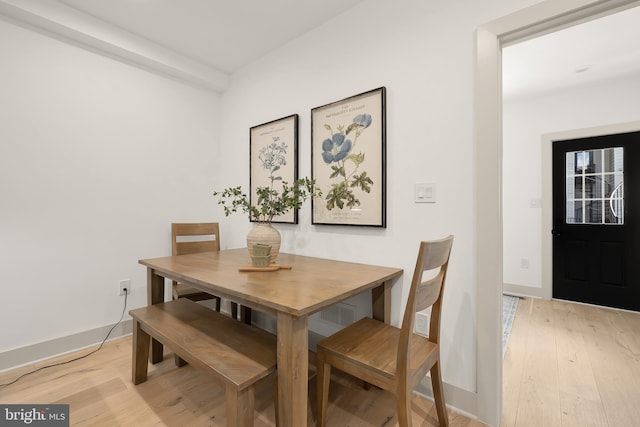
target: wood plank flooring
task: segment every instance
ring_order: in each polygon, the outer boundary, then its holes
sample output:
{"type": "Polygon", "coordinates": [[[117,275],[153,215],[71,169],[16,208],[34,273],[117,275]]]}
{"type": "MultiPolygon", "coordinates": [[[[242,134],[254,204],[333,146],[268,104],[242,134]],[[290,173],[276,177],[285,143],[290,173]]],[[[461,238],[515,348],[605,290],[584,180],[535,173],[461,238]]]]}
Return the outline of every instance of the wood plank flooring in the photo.
{"type": "MultiPolygon", "coordinates": [[[[131,337],[106,343],[101,350],[88,358],[69,364],[43,370],[25,377],[15,384],[0,389],[0,402],[5,404],[46,403],[59,403],[70,404],[71,426],[130,426],[134,427],[155,426],[226,426],[224,389],[190,366],[175,368],[173,354],[166,352],[163,362],[149,367],[148,381],[135,387],[131,382],[131,337]]],[[[329,399],[328,426],[392,427],[397,425],[394,399],[391,394],[378,389],[364,390],[361,382],[345,375],[333,375],[329,399]]],[[[272,387],[266,384],[257,389],[255,404],[256,412],[255,427],[275,426],[272,387]]],[[[432,402],[418,396],[413,396],[413,426],[426,427],[438,425],[435,407],[432,402]]],[[[0,374],[0,383],[5,383],[34,368],[60,360],[69,360],[76,355],[67,356],[0,374]]],[[[449,411],[450,427],[483,427],[483,424],[449,411]]],[[[314,425],[315,404],[309,407],[309,425],[314,425]]],[[[310,384],[310,400],[315,402],[315,379],[310,384]]]]}
{"type": "MultiPolygon", "coordinates": [[[[503,427],[571,426],[626,427],[640,425],[640,314],[569,303],[528,298],[520,301],[504,362],[503,427]]],[[[131,384],[131,338],[125,338],[105,344],[102,350],[85,359],[29,375],[11,386],[0,388],[0,403],[70,403],[72,426],[225,426],[224,390],[191,367],[176,369],[171,353],[166,354],[164,362],[150,367],[148,381],[138,386],[131,384]]],[[[393,396],[381,390],[363,390],[360,382],[350,377],[334,375],[330,395],[329,426],[391,427],[397,425],[393,396]]],[[[270,385],[258,389],[256,400],[256,426],[274,426],[274,409],[270,385]]],[[[415,427],[437,426],[435,407],[427,400],[415,395],[412,402],[415,427]]],[[[449,411],[451,427],[480,427],[484,425],[449,411]]],[[[0,383],[5,383],[36,367],[56,361],[52,360],[0,374],[0,383]]],[[[309,425],[313,425],[314,405],[310,405],[309,425]]],[[[315,399],[315,380],[311,380],[311,399],[315,399]]],[[[57,360],[70,360],[75,355],[68,355],[57,360]]]]}
{"type": "Polygon", "coordinates": [[[503,380],[503,410],[502,427],[572,426],[627,427],[640,425],[640,314],[559,301],[551,301],[529,298],[520,300],[504,361],[503,380]]]}

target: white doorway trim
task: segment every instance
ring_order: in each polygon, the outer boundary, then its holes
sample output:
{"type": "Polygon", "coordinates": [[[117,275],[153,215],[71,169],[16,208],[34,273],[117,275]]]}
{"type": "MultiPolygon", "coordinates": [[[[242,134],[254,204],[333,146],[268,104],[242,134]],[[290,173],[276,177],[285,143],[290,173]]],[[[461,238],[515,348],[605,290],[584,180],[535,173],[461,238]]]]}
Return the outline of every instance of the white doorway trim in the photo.
{"type": "Polygon", "coordinates": [[[640,121],[593,127],[552,133],[543,135],[542,140],[542,225],[541,229],[542,235],[541,245],[542,251],[541,257],[542,263],[542,297],[546,299],[551,299],[553,289],[552,284],[553,270],[552,255],[553,241],[551,233],[553,225],[552,217],[553,212],[552,191],[553,186],[552,173],[552,148],[553,142],[558,141],[567,140],[622,133],[640,131],[640,121]]]}
{"type": "Polygon", "coordinates": [[[501,55],[503,47],[625,9],[640,5],[640,0],[547,0],[479,27],[477,31],[475,95],[475,113],[476,169],[475,173],[476,215],[477,351],[477,414],[479,420],[492,426],[499,426],[502,410],[501,306],[502,296],[502,200],[501,196],[502,180],[502,92],[501,55]]]}

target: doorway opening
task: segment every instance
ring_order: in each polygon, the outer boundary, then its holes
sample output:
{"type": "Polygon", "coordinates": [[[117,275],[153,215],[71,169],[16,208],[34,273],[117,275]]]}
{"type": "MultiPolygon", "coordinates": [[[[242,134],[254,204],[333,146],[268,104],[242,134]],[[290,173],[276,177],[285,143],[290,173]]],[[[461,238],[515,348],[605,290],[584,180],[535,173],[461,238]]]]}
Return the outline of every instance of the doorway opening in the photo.
{"type": "Polygon", "coordinates": [[[475,138],[477,143],[476,158],[476,212],[477,220],[476,233],[477,329],[477,397],[478,419],[490,425],[498,425],[501,417],[502,407],[501,311],[503,266],[502,261],[502,105],[501,98],[502,90],[501,59],[502,48],[508,45],[632,7],[640,5],[640,0],[591,1],[585,0],[580,3],[554,0],[537,4],[529,8],[491,22],[479,28],[477,32],[477,44],[475,114],[476,121],[475,138]]]}

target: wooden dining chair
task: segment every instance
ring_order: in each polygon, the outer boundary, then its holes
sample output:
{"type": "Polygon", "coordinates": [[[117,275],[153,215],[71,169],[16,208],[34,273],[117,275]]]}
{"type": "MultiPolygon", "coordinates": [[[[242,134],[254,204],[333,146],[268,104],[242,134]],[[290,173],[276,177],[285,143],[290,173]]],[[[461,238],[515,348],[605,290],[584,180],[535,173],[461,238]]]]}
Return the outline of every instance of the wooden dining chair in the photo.
{"type": "Polygon", "coordinates": [[[413,390],[430,370],[435,403],[440,426],[448,426],[448,418],[442,386],[439,347],[442,299],[450,254],[454,236],[449,236],[441,240],[421,242],[402,323],[400,328],[366,317],[317,343],[317,425],[325,427],[331,366],[393,393],[396,398],[399,427],[411,427],[411,397],[413,390]],[[414,332],[415,313],[431,307],[428,338],[414,332]],[[430,271],[427,279],[423,279],[423,273],[430,271]]]}
{"type": "MultiPolygon", "coordinates": [[[[220,235],[218,223],[211,222],[209,223],[171,223],[172,245],[172,255],[183,255],[211,251],[220,251],[220,235]]],[[[187,298],[193,301],[199,301],[215,299],[215,308],[219,313],[221,306],[221,298],[177,282],[173,280],[172,285],[172,299],[187,298]]],[[[241,307],[241,320],[248,324],[251,324],[251,309],[247,307],[241,307]]],[[[231,310],[231,315],[234,319],[238,319],[238,304],[234,302],[230,302],[231,310]]]]}
{"type": "MultiPolygon", "coordinates": [[[[220,241],[219,224],[211,222],[209,223],[171,223],[172,245],[172,256],[220,250],[220,241]]],[[[172,281],[172,296],[174,300],[180,298],[186,298],[194,301],[215,300],[215,308],[219,313],[221,304],[221,298],[177,282],[178,281],[172,281]]]]}

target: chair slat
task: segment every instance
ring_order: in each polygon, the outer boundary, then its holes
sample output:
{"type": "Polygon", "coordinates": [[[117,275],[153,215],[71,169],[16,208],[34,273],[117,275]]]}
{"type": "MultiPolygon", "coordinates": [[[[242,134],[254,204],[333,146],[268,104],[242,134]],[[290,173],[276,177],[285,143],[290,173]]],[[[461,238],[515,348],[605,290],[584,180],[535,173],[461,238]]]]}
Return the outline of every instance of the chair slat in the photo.
{"type": "Polygon", "coordinates": [[[182,242],[176,242],[176,255],[184,255],[203,252],[216,251],[220,251],[220,246],[218,240],[212,240],[208,241],[182,242]]]}
{"type": "Polygon", "coordinates": [[[444,275],[442,271],[434,277],[420,284],[419,285],[416,291],[416,305],[415,312],[421,311],[433,305],[439,298],[443,282],[444,275]]]}

